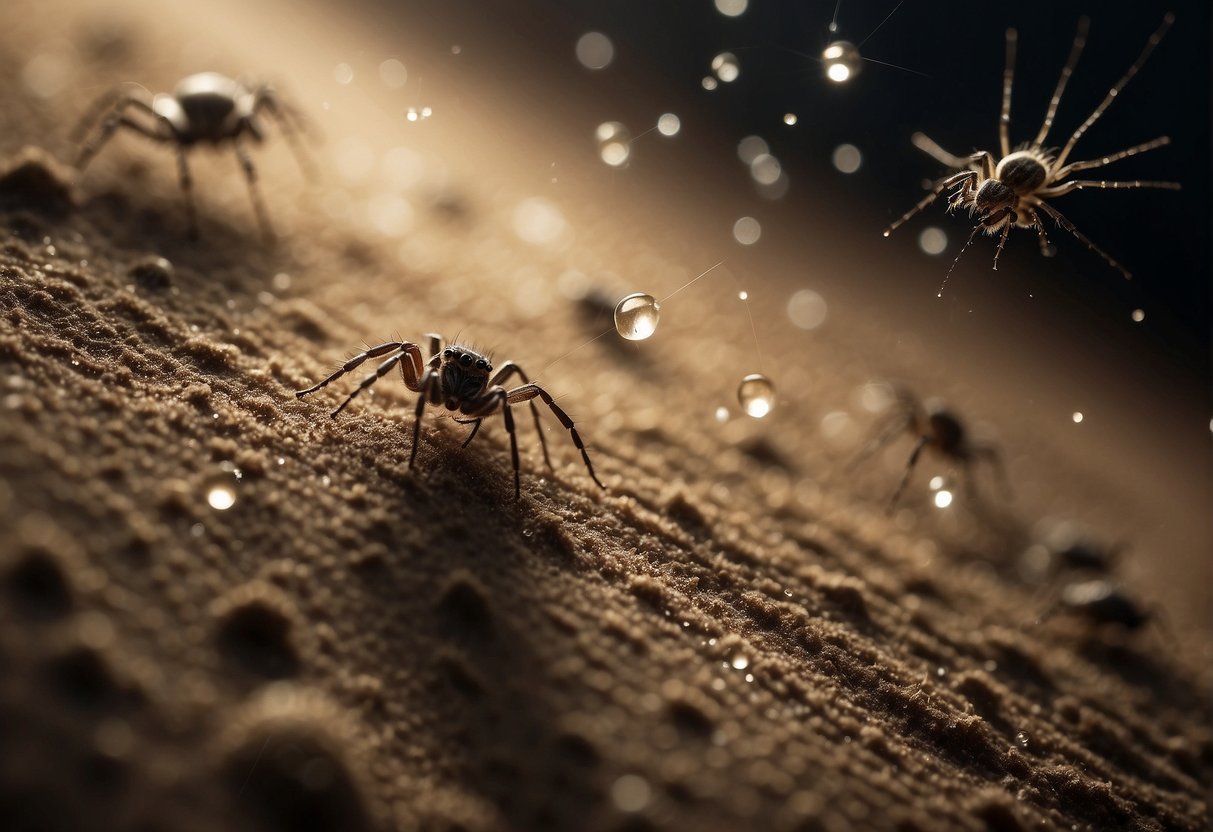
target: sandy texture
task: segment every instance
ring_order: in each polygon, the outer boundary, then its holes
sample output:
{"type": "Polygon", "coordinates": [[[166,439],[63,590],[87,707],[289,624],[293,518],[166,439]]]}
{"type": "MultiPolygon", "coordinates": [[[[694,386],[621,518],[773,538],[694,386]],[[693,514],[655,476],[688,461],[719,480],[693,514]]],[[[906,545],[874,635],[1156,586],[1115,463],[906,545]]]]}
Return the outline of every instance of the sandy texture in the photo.
{"type": "MultiPolygon", "coordinates": [[[[609,335],[540,374],[580,426],[609,491],[595,489],[561,426],[543,415],[556,470],[544,470],[529,417],[518,411],[523,498],[514,502],[508,443],[497,419],[463,450],[464,427],[428,415],[415,470],[408,470],[413,398],[392,375],[335,421],[326,416],[348,384],[299,402],[292,396],[367,342],[443,329],[517,359],[534,374],[603,327],[553,289],[561,272],[576,265],[613,291],[606,269],[620,261],[673,287],[710,265],[631,238],[609,215],[569,213],[582,245],[561,251],[525,243],[515,231],[520,193],[502,180],[423,175],[407,189],[414,223],[403,239],[369,230],[355,210],[367,197],[327,172],[309,189],[295,182],[286,151],[261,153],[268,204],[285,242],[269,248],[257,236],[235,163],[211,166],[198,178],[203,241],[188,242],[168,158],[128,138],[81,181],[40,147],[67,147],[59,119],[18,86],[2,101],[16,128],[0,178],[0,806],[6,830],[735,829],[1206,829],[1213,758],[1207,636],[1186,619],[1128,634],[1061,614],[1038,624],[1055,585],[1025,582],[1016,564],[1031,525],[1001,503],[988,479],[949,513],[932,512],[921,471],[897,514],[882,513],[910,440],[849,473],[845,465],[874,420],[856,407],[829,443],[802,427],[849,405],[877,357],[828,334],[808,345],[776,327],[764,328],[765,347],[778,358],[781,401],[771,421],[746,420],[731,401],[747,327],[717,292],[686,293],[655,340],[638,349],[609,335]]],[[[145,47],[78,33],[81,65],[129,75],[145,47]]],[[[1030,463],[1012,470],[1097,497],[1107,486],[1070,456],[1054,455],[1046,478],[1030,463]]],[[[6,78],[26,58],[14,27],[0,47],[6,78]]]]}

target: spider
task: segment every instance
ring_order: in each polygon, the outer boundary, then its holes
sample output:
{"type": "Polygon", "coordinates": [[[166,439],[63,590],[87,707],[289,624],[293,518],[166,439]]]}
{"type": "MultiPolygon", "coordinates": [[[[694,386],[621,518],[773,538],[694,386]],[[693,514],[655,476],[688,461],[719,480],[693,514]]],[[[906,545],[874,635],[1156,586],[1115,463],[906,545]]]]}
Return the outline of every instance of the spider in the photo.
{"type": "Polygon", "coordinates": [[[1068,584],[1063,587],[1056,610],[1070,612],[1084,617],[1094,626],[1114,624],[1128,631],[1140,629],[1156,615],[1156,611],[1144,607],[1127,595],[1121,587],[1110,581],[1101,579],[1068,584]]]}
{"type": "Polygon", "coordinates": [[[954,156],[921,132],[911,138],[916,147],[957,172],[938,182],[928,195],[882,232],[886,237],[952,187],[956,189],[949,197],[948,211],[965,207],[978,221],[948,272],[948,276],[978,232],[1000,235],[993,260],[995,270],[1012,226],[1036,230],[1042,254],[1048,256],[1052,252],[1039,214],[1049,217],[1129,279],[1129,271],[1085,236],[1047,200],[1084,188],[1111,189],[1161,188],[1178,191],[1180,183],[1160,181],[1112,181],[1067,179],[1075,172],[1097,168],[1171,143],[1166,135],[1093,160],[1067,163],[1070,154],[1085,132],[1098,120],[1143,65],[1174,21],[1174,14],[1167,13],[1137,59],[1059,151],[1044,144],[1069,79],[1085,46],[1089,20],[1081,17],[1072,49],[1048,106],[1042,127],[1032,141],[1022,144],[1012,153],[1009,136],[1011,97],[1017,38],[1016,29],[1007,29],[1002,106],[999,128],[1001,158],[997,162],[989,151],[979,151],[967,157],[954,156]]]}
{"type": "Polygon", "coordinates": [[[310,165],[298,142],[298,134],[304,131],[303,119],[269,85],[250,85],[212,71],[188,76],[180,81],[172,93],[151,96],[141,87],[132,91],[114,90],[98,99],[80,122],[73,135],[78,141],[104,114],[108,114],[87,142],[82,142],[76,165],[82,171],[119,128],[126,128],[156,141],[176,145],[180,185],[185,196],[190,238],[197,238],[198,230],[187,151],[196,144],[220,145],[230,142],[243,170],[259,225],[264,236],[272,240],[273,232],[257,187],[255,169],[246,149],[245,136],[259,143],[265,137],[260,115],[263,111],[276,120],[289,142],[301,166],[307,169],[310,165]],[[150,123],[127,114],[132,109],[151,119],[150,123]]]}
{"type": "Polygon", "coordinates": [[[545,389],[530,381],[521,367],[512,361],[505,362],[494,375],[490,361],[483,353],[463,345],[452,344],[444,348],[442,335],[428,333],[431,358],[424,364],[420,346],[411,342],[389,342],[372,347],[348,360],[340,369],[310,388],[296,392],[296,397],[301,398],[319,390],[373,358],[387,357],[374,372],[366,377],[330,415],[334,419],[359,394],[399,365],[406,388],[421,395],[417,401],[409,468],[413,467],[419,442],[421,421],[426,403],[440,405],[470,418],[455,421],[474,426],[461,447],[467,447],[477,433],[484,418],[500,411],[510,438],[516,500],[520,497],[520,462],[511,405],[529,402],[546,464],[552,467],[534,398],[542,399],[569,432],[593,481],[602,489],[607,488],[596,476],[587,450],[572,420],[545,389]],[[516,374],[524,384],[508,390],[501,383],[516,374]]]}
{"type": "MultiPolygon", "coordinates": [[[[1004,490],[1009,492],[1000,453],[993,444],[971,440],[961,419],[937,399],[929,399],[921,403],[913,393],[901,386],[893,386],[893,393],[896,399],[894,413],[877,435],[860,450],[852,464],[854,466],[893,441],[903,432],[908,432],[917,439],[909,457],[902,477],[888,503],[887,510],[891,511],[898,501],[924,449],[929,447],[940,455],[961,466],[967,474],[969,467],[977,460],[984,460],[993,467],[1004,490]]],[[[971,481],[966,478],[967,487],[972,488],[971,481]]]]}

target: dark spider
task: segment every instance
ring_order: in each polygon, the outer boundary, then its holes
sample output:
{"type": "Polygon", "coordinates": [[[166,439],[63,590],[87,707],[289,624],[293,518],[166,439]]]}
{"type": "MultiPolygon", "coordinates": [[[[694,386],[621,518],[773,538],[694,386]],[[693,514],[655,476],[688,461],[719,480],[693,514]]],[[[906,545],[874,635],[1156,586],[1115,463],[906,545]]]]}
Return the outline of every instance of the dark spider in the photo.
{"type": "Polygon", "coordinates": [[[388,356],[371,375],[367,376],[330,415],[333,419],[360,393],[399,365],[405,385],[410,390],[421,394],[417,402],[409,467],[413,467],[420,437],[420,424],[426,404],[444,405],[446,409],[470,417],[455,421],[474,426],[462,446],[467,447],[477,433],[484,418],[500,411],[510,438],[516,499],[520,497],[520,462],[511,405],[527,402],[531,409],[546,464],[552,467],[534,398],[539,398],[546,404],[569,432],[593,481],[602,489],[606,488],[596,476],[586,448],[573,421],[544,388],[530,382],[523,369],[509,360],[494,373],[490,361],[482,353],[465,346],[452,344],[444,349],[442,336],[429,333],[431,355],[428,364],[424,363],[420,347],[412,342],[388,342],[371,348],[351,358],[339,370],[312,387],[296,392],[298,399],[311,394],[355,369],[369,359],[388,356]],[[524,385],[507,390],[501,384],[512,375],[519,376],[524,385]]]}
{"type": "MultiPolygon", "coordinates": [[[[916,442],[908,459],[904,473],[886,508],[891,511],[898,501],[923,450],[928,447],[966,471],[978,459],[988,461],[995,470],[1004,489],[1008,489],[999,451],[992,444],[970,440],[962,420],[937,399],[931,399],[921,402],[909,389],[894,385],[893,390],[896,400],[893,406],[894,411],[878,434],[861,449],[852,464],[857,464],[893,441],[905,431],[916,437],[916,442]]],[[[966,476],[966,487],[972,488],[971,477],[966,476]]]]}
{"type": "Polygon", "coordinates": [[[1058,604],[1061,609],[1080,614],[1095,625],[1114,624],[1130,631],[1140,629],[1153,618],[1151,611],[1143,608],[1125,594],[1122,588],[1110,581],[1101,579],[1069,584],[1063,587],[1058,604]]]}
{"type": "Polygon", "coordinates": [[[1040,130],[1033,140],[1012,151],[1009,138],[1011,97],[1017,37],[1015,29],[1007,29],[1002,108],[999,126],[1001,156],[997,162],[991,152],[981,151],[966,157],[956,157],[920,132],[911,137],[916,147],[957,172],[937,183],[930,193],[883,232],[885,237],[954,186],[947,209],[965,208],[979,220],[953,263],[952,268],[979,231],[1000,235],[993,260],[995,270],[1012,226],[1036,230],[1042,253],[1051,253],[1039,212],[1049,217],[1128,278],[1131,273],[1091,241],[1046,200],[1085,188],[1112,189],[1158,188],[1176,190],[1181,186],[1176,182],[1143,181],[1068,180],[1070,174],[1099,167],[1169,144],[1169,137],[1163,136],[1093,160],[1066,163],[1071,152],[1084,133],[1099,119],[1129,81],[1140,70],[1175,18],[1169,12],[1130,68],[1059,151],[1044,146],[1065,88],[1086,42],[1088,18],[1081,18],[1069,59],[1063,69],[1040,130]]]}
{"type": "Polygon", "coordinates": [[[176,145],[180,184],[186,200],[190,237],[197,237],[198,228],[186,151],[198,144],[220,145],[230,142],[243,169],[260,229],[268,239],[274,235],[257,187],[255,169],[246,149],[245,136],[260,144],[264,137],[264,128],[259,116],[263,111],[276,120],[303,168],[307,171],[311,166],[297,139],[304,129],[302,117],[268,85],[250,85],[213,72],[204,72],[183,78],[171,94],[150,95],[145,89],[115,90],[98,99],[82,119],[72,136],[79,140],[104,114],[108,114],[89,140],[82,143],[76,166],[82,171],[119,128],[126,128],[156,141],[176,145]],[[132,109],[153,120],[149,123],[132,117],[126,112],[132,109]]]}

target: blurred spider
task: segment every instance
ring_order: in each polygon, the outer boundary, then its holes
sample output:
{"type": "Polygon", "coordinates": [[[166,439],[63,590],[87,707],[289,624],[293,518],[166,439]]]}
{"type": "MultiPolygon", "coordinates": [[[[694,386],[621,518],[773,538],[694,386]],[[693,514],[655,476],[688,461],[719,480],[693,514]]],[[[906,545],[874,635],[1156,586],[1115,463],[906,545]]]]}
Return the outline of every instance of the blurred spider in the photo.
{"type": "Polygon", "coordinates": [[[355,369],[369,359],[388,356],[373,373],[366,377],[330,415],[333,419],[360,393],[399,365],[405,385],[409,390],[422,394],[417,402],[409,467],[413,467],[420,437],[420,424],[426,403],[439,404],[470,418],[455,420],[461,424],[473,424],[472,430],[462,446],[466,447],[476,435],[484,418],[500,411],[510,438],[516,499],[520,498],[520,463],[511,405],[527,402],[531,409],[546,464],[552,467],[534,398],[539,398],[547,405],[569,432],[593,481],[601,488],[606,488],[596,476],[586,448],[572,420],[545,389],[530,382],[523,370],[512,361],[506,361],[493,376],[493,367],[485,355],[466,346],[452,344],[444,349],[442,336],[431,333],[429,337],[431,358],[424,364],[420,347],[412,342],[388,342],[371,348],[351,358],[338,370],[317,384],[295,394],[298,399],[313,393],[355,369]],[[501,383],[515,374],[524,382],[522,386],[507,390],[501,383]]]}
{"type": "Polygon", "coordinates": [[[1081,17],[1071,52],[1063,69],[1037,137],[1012,152],[1009,137],[1011,97],[1017,37],[1016,29],[1007,29],[1002,106],[999,128],[1001,158],[996,164],[993,154],[984,150],[967,157],[954,156],[921,132],[911,137],[915,146],[946,166],[958,171],[941,180],[921,201],[882,232],[886,237],[950,188],[957,189],[950,195],[948,209],[964,208],[979,219],[948,272],[948,276],[978,232],[1000,235],[993,260],[995,270],[1012,226],[1035,229],[1042,253],[1048,256],[1052,252],[1039,214],[1047,215],[1129,279],[1132,275],[1118,262],[1092,242],[1046,200],[1085,188],[1110,189],[1156,188],[1178,190],[1180,183],[1160,181],[1066,180],[1073,173],[1098,167],[1170,144],[1166,135],[1096,159],[1066,163],[1079,138],[1101,117],[1131,78],[1139,71],[1174,21],[1174,15],[1168,12],[1137,59],[1085,121],[1074,132],[1059,152],[1044,145],[1065,88],[1085,45],[1089,20],[1081,17]]]}
{"type": "Polygon", "coordinates": [[[1107,625],[1116,625],[1128,631],[1140,629],[1156,616],[1156,611],[1145,608],[1128,596],[1122,588],[1111,581],[1100,579],[1068,584],[1063,587],[1057,605],[1052,612],[1066,611],[1085,618],[1094,626],[1107,625]]]}
{"type": "Polygon", "coordinates": [[[994,445],[971,440],[961,419],[936,398],[921,403],[912,392],[899,385],[893,385],[892,390],[896,400],[893,406],[893,413],[879,433],[862,448],[852,463],[852,467],[893,441],[903,432],[909,432],[916,440],[899,483],[889,501],[887,510],[891,511],[898,501],[923,450],[929,447],[948,460],[960,466],[966,473],[966,487],[971,490],[972,484],[968,471],[975,460],[986,460],[994,469],[1005,492],[1009,491],[999,451],[994,445]]]}
{"type": "Polygon", "coordinates": [[[245,135],[259,143],[264,139],[264,129],[258,117],[263,111],[277,121],[302,167],[307,171],[310,165],[297,140],[304,129],[303,119],[268,85],[250,85],[213,72],[205,72],[182,78],[172,93],[152,96],[143,88],[113,90],[96,101],[72,133],[78,142],[104,114],[108,114],[89,140],[82,143],[76,165],[82,171],[119,128],[126,128],[156,141],[176,145],[180,185],[185,196],[190,237],[197,238],[198,228],[186,151],[197,144],[221,145],[230,141],[244,172],[259,225],[264,236],[272,240],[273,232],[257,187],[255,169],[244,142],[245,135]],[[151,119],[150,123],[127,114],[132,109],[151,119]]]}

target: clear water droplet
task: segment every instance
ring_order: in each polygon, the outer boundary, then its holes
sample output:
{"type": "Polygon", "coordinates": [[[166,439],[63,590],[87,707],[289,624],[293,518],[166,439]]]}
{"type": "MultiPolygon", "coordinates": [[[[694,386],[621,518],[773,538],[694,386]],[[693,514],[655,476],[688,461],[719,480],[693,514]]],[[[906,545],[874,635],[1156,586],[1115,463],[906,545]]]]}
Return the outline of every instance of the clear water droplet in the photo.
{"type": "Polygon", "coordinates": [[[953,500],[953,495],[951,491],[946,489],[941,489],[935,492],[933,500],[936,507],[940,509],[945,509],[950,506],[953,500]]]}
{"type": "Polygon", "coordinates": [[[1131,315],[1132,321],[1141,323],[1145,318],[1145,314],[1144,310],[1139,308],[1134,310],[1131,315]]]}
{"type": "Polygon", "coordinates": [[[919,236],[919,247],[925,253],[933,256],[941,254],[947,248],[947,235],[942,229],[932,226],[923,230],[919,236]]]}
{"type": "Polygon", "coordinates": [[[846,174],[852,174],[859,170],[862,164],[862,155],[858,148],[851,144],[842,144],[835,148],[832,155],[832,163],[837,170],[846,174]]]}
{"type": "Polygon", "coordinates": [[[946,668],[939,666],[936,671],[937,677],[942,678],[946,676],[947,672],[946,668]]]}
{"type": "Polygon", "coordinates": [[[591,31],[581,36],[576,43],[575,52],[577,59],[582,66],[594,70],[601,70],[610,64],[614,56],[614,48],[610,39],[602,33],[591,31]]]}
{"type": "Polygon", "coordinates": [[[711,64],[712,71],[721,82],[730,83],[738,78],[740,71],[740,66],[737,58],[732,52],[723,52],[714,57],[711,64]]]}
{"type": "Polygon", "coordinates": [[[738,389],[738,400],[743,410],[753,418],[762,418],[769,414],[774,407],[776,398],[774,385],[768,378],[761,374],[751,374],[744,377],[738,389]]]}
{"type": "Polygon", "coordinates": [[[753,245],[760,239],[762,231],[761,225],[757,219],[746,216],[738,219],[735,223],[733,229],[733,235],[736,241],[743,245],[753,245]]]}
{"type": "Polygon", "coordinates": [[[730,414],[727,408],[723,406],[720,406],[716,408],[714,415],[716,421],[721,424],[724,424],[728,422],[730,414]]]}
{"type": "Polygon", "coordinates": [[[822,52],[822,58],[827,78],[836,83],[844,83],[857,75],[862,67],[862,58],[857,47],[849,42],[840,40],[829,44],[822,52]]]}
{"type": "Polygon", "coordinates": [[[414,123],[425,120],[431,117],[433,113],[432,108],[427,105],[422,107],[409,107],[406,111],[405,116],[407,121],[414,123]]]}
{"type": "Polygon", "coordinates": [[[645,293],[637,292],[628,295],[619,301],[614,312],[615,328],[619,335],[628,340],[638,341],[648,339],[656,330],[660,315],[660,304],[654,297],[645,293]]]}
{"type": "Polygon", "coordinates": [[[710,76],[706,76],[702,79],[701,83],[704,89],[709,91],[717,89],[718,83],[717,78],[710,76]]]}
{"type": "Polygon", "coordinates": [[[603,162],[612,167],[620,167],[625,165],[630,157],[632,136],[626,126],[619,122],[612,121],[600,124],[596,131],[599,155],[603,162]]]}
{"type": "Polygon", "coordinates": [[[749,0],[715,0],[715,6],[718,12],[727,17],[736,17],[744,13],[747,9],[749,0]]]}
{"type": "Polygon", "coordinates": [[[1015,737],[1016,742],[1022,749],[1027,749],[1030,743],[1030,737],[1025,731],[1018,731],[1015,737]]]}
{"type": "Polygon", "coordinates": [[[658,132],[667,137],[671,137],[679,133],[681,126],[681,120],[675,113],[665,113],[659,117],[657,124],[658,132]]]}
{"type": "Polygon", "coordinates": [[[1072,414],[1072,421],[1077,424],[1082,422],[1084,418],[1084,413],[1077,411],[1072,414]]]}
{"type": "Polygon", "coordinates": [[[784,115],[783,120],[785,125],[792,126],[796,124],[798,120],[798,116],[794,113],[789,112],[784,115]]]}
{"type": "Polygon", "coordinates": [[[745,655],[739,654],[732,658],[731,664],[734,669],[742,670],[749,666],[749,660],[745,655]]]}
{"type": "Polygon", "coordinates": [[[804,330],[814,330],[823,324],[827,316],[827,306],[823,297],[815,291],[808,289],[802,289],[795,292],[789,299],[787,306],[787,314],[792,323],[797,327],[804,330]]]}

